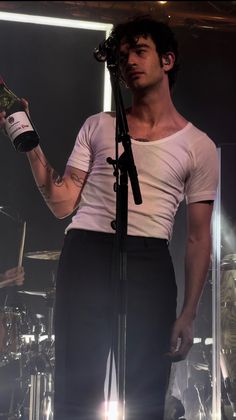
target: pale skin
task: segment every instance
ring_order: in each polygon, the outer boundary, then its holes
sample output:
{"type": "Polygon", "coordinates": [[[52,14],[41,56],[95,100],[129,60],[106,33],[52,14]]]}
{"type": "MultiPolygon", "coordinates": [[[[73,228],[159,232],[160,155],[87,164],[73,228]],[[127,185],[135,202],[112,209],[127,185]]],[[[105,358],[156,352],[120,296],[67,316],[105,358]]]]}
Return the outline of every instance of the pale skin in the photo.
{"type": "MultiPolygon", "coordinates": [[[[168,81],[168,71],[173,67],[175,58],[173,52],[168,52],[162,58],[162,64],[154,43],[150,37],[140,37],[136,45],[131,47],[125,43],[121,44],[122,73],[127,85],[131,89],[133,96],[132,106],[127,110],[127,119],[130,135],[134,138],[148,141],[157,140],[175,133],[180,130],[187,124],[187,120],[178,113],[172,101],[168,81]]],[[[210,226],[213,204],[208,202],[188,204],[187,213],[187,235],[185,265],[185,297],[181,312],[173,326],[170,342],[170,352],[166,355],[175,361],[184,359],[193,344],[193,327],[199,301],[204,285],[210,259],[211,243],[210,226]]],[[[86,181],[87,173],[73,167],[67,166],[64,174],[61,178],[51,167],[47,161],[39,145],[27,154],[36,183],[46,203],[55,216],[59,218],[65,217],[72,213],[78,206],[82,189],[86,181]]],[[[0,115],[0,125],[4,129],[4,111],[0,115]]],[[[27,101],[24,102],[27,110],[27,101]]]]}

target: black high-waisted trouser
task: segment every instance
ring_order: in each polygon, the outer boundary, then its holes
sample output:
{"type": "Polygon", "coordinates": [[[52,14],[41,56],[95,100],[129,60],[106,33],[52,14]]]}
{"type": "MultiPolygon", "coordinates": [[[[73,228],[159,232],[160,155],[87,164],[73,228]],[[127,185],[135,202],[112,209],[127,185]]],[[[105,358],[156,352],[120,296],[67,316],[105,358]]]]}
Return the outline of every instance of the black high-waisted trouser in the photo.
{"type": "MultiPolygon", "coordinates": [[[[113,294],[114,286],[114,235],[112,234],[73,229],[67,233],[59,263],[56,290],[55,333],[56,366],[55,373],[55,420],[92,420],[103,419],[101,409],[104,399],[104,386],[107,358],[111,344],[115,303],[113,294]]],[[[126,391],[126,420],[162,420],[165,394],[171,362],[164,355],[169,349],[169,343],[171,328],[176,316],[176,286],[174,272],[167,241],[162,239],[127,236],[127,287],[128,297],[127,316],[126,391]]]]}

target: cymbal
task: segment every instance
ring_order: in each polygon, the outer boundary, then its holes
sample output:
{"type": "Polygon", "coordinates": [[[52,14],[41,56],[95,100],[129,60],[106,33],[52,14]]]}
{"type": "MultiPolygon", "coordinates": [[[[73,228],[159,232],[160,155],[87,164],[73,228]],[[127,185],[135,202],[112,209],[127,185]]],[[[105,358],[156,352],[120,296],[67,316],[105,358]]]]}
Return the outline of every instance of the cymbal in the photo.
{"type": "Polygon", "coordinates": [[[30,295],[39,296],[45,297],[46,296],[46,292],[40,291],[36,291],[24,290],[20,290],[22,291],[18,291],[18,293],[26,294],[30,295]]]}
{"type": "Polygon", "coordinates": [[[59,259],[61,252],[62,251],[57,250],[53,250],[49,251],[45,250],[46,251],[41,251],[29,252],[25,254],[25,257],[34,259],[47,260],[54,260],[52,261],[59,260],[59,259]]]}
{"type": "Polygon", "coordinates": [[[43,291],[29,290],[21,290],[17,292],[19,293],[26,294],[30,295],[43,297],[46,298],[54,296],[55,292],[55,288],[51,288],[53,289],[48,289],[47,291],[43,291]]]}

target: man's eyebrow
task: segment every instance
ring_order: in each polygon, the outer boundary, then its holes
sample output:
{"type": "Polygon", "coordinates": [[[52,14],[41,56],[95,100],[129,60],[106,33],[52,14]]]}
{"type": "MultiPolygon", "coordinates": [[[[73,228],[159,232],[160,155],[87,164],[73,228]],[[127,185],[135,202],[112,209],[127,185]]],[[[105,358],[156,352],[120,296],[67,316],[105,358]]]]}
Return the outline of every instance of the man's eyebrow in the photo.
{"type": "MultiPolygon", "coordinates": [[[[141,44],[133,44],[128,47],[129,50],[134,50],[142,48],[150,49],[150,46],[148,44],[144,43],[139,43],[141,44]]],[[[124,50],[122,51],[121,49],[120,54],[121,55],[126,55],[127,53],[126,49],[124,52],[124,50]]]]}
{"type": "Polygon", "coordinates": [[[136,44],[131,48],[148,48],[149,50],[150,47],[151,46],[145,43],[139,43],[141,44],[136,44]]]}

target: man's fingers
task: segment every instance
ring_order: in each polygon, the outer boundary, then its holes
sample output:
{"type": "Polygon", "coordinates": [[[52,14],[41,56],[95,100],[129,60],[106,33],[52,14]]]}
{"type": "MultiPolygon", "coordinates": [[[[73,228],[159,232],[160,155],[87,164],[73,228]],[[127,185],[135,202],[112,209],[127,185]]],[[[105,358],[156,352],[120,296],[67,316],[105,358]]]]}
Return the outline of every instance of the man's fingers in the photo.
{"type": "Polygon", "coordinates": [[[15,267],[7,270],[4,274],[4,281],[7,281],[7,283],[9,286],[11,282],[13,286],[15,284],[20,286],[21,285],[24,283],[24,279],[25,275],[24,269],[21,265],[20,267],[15,267]]]}
{"type": "Polygon", "coordinates": [[[171,358],[173,362],[184,360],[186,357],[193,344],[193,338],[188,335],[185,336],[181,338],[174,335],[173,335],[171,340],[170,351],[166,355],[171,358]]]}
{"type": "Polygon", "coordinates": [[[1,129],[3,134],[6,135],[7,135],[5,128],[5,123],[6,113],[5,111],[1,111],[0,114],[0,129],[1,129]]]}
{"type": "Polygon", "coordinates": [[[21,103],[22,103],[24,107],[26,112],[29,114],[29,104],[27,100],[23,98],[21,98],[21,103]]]}

